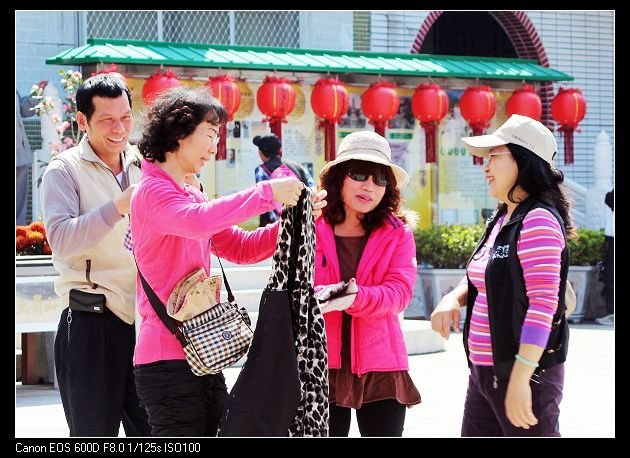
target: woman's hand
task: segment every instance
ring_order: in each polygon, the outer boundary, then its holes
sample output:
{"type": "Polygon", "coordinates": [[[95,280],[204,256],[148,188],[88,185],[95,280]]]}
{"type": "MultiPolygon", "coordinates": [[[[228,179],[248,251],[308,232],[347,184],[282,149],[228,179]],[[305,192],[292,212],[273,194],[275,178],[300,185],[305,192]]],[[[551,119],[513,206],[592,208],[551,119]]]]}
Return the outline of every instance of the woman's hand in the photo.
{"type": "Polygon", "coordinates": [[[509,380],[505,400],[505,405],[506,415],[508,419],[514,426],[526,429],[536,425],[538,421],[533,412],[532,407],[532,396],[529,377],[526,375],[522,376],[516,375],[514,369],[509,380]]]}
{"type": "Polygon", "coordinates": [[[269,181],[272,188],[274,200],[280,202],[289,206],[293,206],[297,204],[305,185],[299,180],[293,177],[270,179],[269,181]]]}
{"type": "Polygon", "coordinates": [[[327,205],[327,201],[323,199],[325,199],[327,192],[324,188],[318,192],[313,194],[313,209],[312,213],[313,215],[313,219],[320,217],[322,213],[322,209],[327,205]]]}
{"type": "Polygon", "coordinates": [[[444,296],[440,301],[434,310],[431,315],[431,324],[432,330],[438,332],[443,338],[448,339],[450,335],[451,324],[454,331],[459,332],[459,324],[461,317],[461,313],[460,308],[462,303],[466,296],[468,288],[466,284],[462,284],[457,286],[454,290],[444,296]]]}

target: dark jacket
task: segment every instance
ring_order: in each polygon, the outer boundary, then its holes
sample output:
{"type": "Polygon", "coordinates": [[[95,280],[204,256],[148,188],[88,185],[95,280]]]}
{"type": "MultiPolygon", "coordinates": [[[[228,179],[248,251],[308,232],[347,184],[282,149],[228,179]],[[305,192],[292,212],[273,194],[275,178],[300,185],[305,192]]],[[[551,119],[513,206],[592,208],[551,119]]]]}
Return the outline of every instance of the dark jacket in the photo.
{"type": "MultiPolygon", "coordinates": [[[[519,349],[521,332],[529,302],[526,292],[522,268],[517,253],[517,243],[525,215],[535,208],[544,208],[553,214],[559,222],[566,240],[566,235],[562,218],[554,208],[530,196],[515,209],[509,222],[505,223],[497,235],[485,273],[489,321],[495,374],[499,381],[509,379],[515,356],[519,349]]],[[[565,293],[569,262],[568,242],[561,254],[559,304],[553,318],[552,329],[544,352],[539,362],[538,370],[550,367],[566,361],[569,331],[565,313],[565,293]]],[[[468,278],[467,312],[463,336],[467,358],[469,353],[468,340],[472,310],[478,291],[468,278]]],[[[473,257],[486,240],[502,213],[497,213],[488,224],[484,235],[473,252],[473,257]]]]}

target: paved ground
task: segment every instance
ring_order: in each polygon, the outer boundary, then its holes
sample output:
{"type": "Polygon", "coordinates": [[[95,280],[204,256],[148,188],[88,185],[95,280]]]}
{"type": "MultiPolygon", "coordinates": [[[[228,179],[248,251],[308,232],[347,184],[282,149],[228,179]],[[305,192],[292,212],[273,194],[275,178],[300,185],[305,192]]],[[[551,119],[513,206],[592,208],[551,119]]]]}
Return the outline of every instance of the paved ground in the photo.
{"type": "MultiPolygon", "coordinates": [[[[564,437],[587,437],[602,438],[615,436],[615,347],[613,327],[590,324],[571,325],[571,339],[566,371],[564,398],[561,407],[561,432],[564,437]]],[[[410,357],[411,375],[421,393],[424,402],[408,410],[404,437],[459,437],[468,371],[463,354],[461,334],[453,335],[446,343],[446,351],[410,357]]],[[[68,437],[68,431],[58,391],[49,386],[24,386],[16,384],[15,437],[68,437]]],[[[225,372],[229,388],[235,382],[239,369],[230,369],[225,372]]],[[[354,418],[350,436],[359,437],[354,418]]]]}

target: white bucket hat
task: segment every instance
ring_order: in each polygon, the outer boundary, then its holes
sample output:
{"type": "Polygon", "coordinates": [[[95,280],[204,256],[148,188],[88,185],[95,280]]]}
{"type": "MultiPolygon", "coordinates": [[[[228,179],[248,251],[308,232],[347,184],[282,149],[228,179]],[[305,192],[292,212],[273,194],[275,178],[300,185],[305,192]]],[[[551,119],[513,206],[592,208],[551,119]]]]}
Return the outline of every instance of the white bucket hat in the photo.
{"type": "Polygon", "coordinates": [[[487,157],[491,148],[512,143],[522,146],[540,157],[553,167],[553,160],[557,152],[557,143],[551,131],[540,122],[523,115],[514,114],[492,134],[462,138],[465,146],[472,155],[483,157],[487,157]]]}
{"type": "Polygon", "coordinates": [[[327,163],[320,172],[320,178],[332,167],[340,163],[351,160],[359,160],[381,164],[391,168],[396,180],[396,186],[400,189],[404,188],[409,182],[409,177],[406,171],[402,168],[392,163],[391,158],[391,149],[389,143],[385,138],[373,131],[359,131],[351,133],[344,138],[338,147],[337,156],[334,160],[327,163]]]}

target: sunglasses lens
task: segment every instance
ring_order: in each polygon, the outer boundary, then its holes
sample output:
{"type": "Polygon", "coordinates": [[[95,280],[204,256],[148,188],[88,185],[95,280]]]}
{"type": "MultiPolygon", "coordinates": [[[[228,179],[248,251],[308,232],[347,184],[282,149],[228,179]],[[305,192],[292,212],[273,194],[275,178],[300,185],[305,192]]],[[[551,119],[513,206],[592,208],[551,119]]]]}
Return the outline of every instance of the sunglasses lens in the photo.
{"type": "Polygon", "coordinates": [[[351,171],[348,174],[350,178],[356,181],[362,182],[367,180],[369,176],[368,174],[363,173],[359,173],[351,171]]]}
{"type": "Polygon", "coordinates": [[[375,183],[379,186],[384,187],[388,185],[388,181],[387,176],[383,173],[379,173],[375,175],[373,175],[373,179],[375,183]]]}

